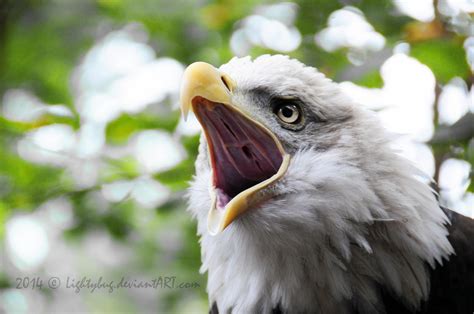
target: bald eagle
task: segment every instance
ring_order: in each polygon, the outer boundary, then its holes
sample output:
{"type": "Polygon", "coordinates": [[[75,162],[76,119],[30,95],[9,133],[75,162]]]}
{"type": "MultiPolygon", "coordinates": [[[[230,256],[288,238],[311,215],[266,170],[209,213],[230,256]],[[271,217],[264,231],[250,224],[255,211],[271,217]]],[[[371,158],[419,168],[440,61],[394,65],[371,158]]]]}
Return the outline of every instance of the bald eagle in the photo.
{"type": "Polygon", "coordinates": [[[390,137],[372,113],[358,106],[339,90],[338,85],[313,68],[282,55],[265,55],[252,60],[248,58],[235,58],[218,69],[204,62],[193,63],[185,70],[181,92],[181,107],[185,116],[191,109],[203,127],[196,167],[196,174],[189,191],[189,208],[197,220],[202,252],[202,272],[208,272],[207,289],[212,313],[472,313],[474,309],[474,227],[473,220],[440,207],[431,188],[421,180],[422,174],[389,146],[390,137]]]}

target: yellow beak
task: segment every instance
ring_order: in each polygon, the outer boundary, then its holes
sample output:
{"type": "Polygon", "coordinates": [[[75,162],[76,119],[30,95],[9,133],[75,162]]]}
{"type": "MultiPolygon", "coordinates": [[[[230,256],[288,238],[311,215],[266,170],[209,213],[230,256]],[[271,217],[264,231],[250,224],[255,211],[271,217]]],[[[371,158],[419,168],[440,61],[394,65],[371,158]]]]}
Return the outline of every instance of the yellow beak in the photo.
{"type": "Polygon", "coordinates": [[[197,96],[200,96],[214,102],[226,104],[230,104],[231,100],[231,92],[234,88],[235,84],[227,75],[220,73],[220,71],[208,63],[202,62],[195,62],[187,67],[184,73],[180,96],[181,110],[185,120],[186,119],[190,109],[192,110],[192,99],[197,96]]]}
{"type": "MultiPolygon", "coordinates": [[[[218,104],[226,107],[236,113],[241,115],[266,132],[274,141],[282,155],[283,160],[277,173],[265,180],[241,192],[234,197],[226,204],[224,208],[217,208],[217,196],[215,188],[212,183],[210,188],[211,198],[211,208],[208,215],[208,229],[211,234],[215,235],[223,230],[240,215],[262,200],[262,196],[258,192],[269,185],[282,177],[288,168],[290,157],[285,152],[280,142],[273,133],[260,123],[254,120],[241,110],[232,104],[232,93],[236,87],[235,82],[227,75],[221,72],[211,65],[203,62],[196,62],[187,67],[184,73],[180,96],[181,110],[185,119],[190,109],[194,111],[193,99],[196,97],[201,97],[218,104]]],[[[207,138],[209,138],[206,126],[198,116],[207,138]]],[[[211,145],[210,140],[207,145],[211,145]]]]}

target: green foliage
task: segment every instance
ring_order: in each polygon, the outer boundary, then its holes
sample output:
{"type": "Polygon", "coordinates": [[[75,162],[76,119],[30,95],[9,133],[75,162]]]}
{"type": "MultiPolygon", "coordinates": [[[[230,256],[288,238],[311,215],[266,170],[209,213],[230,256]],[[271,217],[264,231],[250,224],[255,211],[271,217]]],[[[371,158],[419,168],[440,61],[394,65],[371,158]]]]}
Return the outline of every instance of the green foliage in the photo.
{"type": "Polygon", "coordinates": [[[107,139],[114,144],[123,144],[137,131],[149,129],[160,129],[168,131],[172,131],[176,128],[179,118],[179,112],[175,111],[163,116],[151,115],[144,113],[136,115],[123,115],[109,124],[107,127],[107,139]]]}
{"type": "Polygon", "coordinates": [[[453,38],[455,39],[438,39],[417,43],[412,46],[411,55],[430,68],[434,73],[440,83],[446,83],[455,76],[468,77],[470,72],[466,59],[465,52],[459,39],[453,38]]]}
{"type": "Polygon", "coordinates": [[[357,81],[357,84],[363,86],[371,88],[379,88],[383,86],[383,82],[380,72],[380,71],[376,70],[366,74],[361,78],[357,81]]]}

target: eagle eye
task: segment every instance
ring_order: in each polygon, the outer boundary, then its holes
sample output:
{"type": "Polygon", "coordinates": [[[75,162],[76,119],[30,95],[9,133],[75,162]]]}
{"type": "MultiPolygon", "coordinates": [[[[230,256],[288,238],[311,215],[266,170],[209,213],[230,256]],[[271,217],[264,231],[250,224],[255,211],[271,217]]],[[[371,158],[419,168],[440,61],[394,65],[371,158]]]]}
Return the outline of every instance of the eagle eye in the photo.
{"type": "Polygon", "coordinates": [[[283,105],[278,109],[277,114],[278,118],[282,121],[286,123],[295,123],[299,120],[300,116],[300,113],[298,109],[295,105],[283,105]]]}
{"type": "Polygon", "coordinates": [[[283,127],[294,130],[300,129],[303,123],[303,113],[297,101],[290,99],[278,99],[275,103],[274,101],[273,111],[278,119],[278,121],[283,127]]]}

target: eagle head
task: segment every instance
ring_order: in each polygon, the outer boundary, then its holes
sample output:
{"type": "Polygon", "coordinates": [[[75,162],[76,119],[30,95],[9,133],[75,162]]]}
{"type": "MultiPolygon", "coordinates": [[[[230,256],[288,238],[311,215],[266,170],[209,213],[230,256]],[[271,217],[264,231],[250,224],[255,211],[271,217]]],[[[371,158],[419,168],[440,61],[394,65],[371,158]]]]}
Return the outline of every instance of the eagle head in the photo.
{"type": "Polygon", "coordinates": [[[206,63],[198,62],[189,66],[184,75],[181,93],[181,106],[185,116],[191,109],[203,128],[196,166],[196,174],[189,191],[189,208],[196,217],[201,238],[203,270],[208,272],[208,287],[210,302],[217,302],[220,311],[240,313],[269,312],[277,307],[293,312],[312,312],[315,308],[327,313],[343,313],[355,305],[363,312],[381,309],[379,287],[383,287],[415,309],[427,295],[429,287],[427,264],[433,266],[452,252],[445,226],[447,220],[429,187],[419,180],[421,173],[391,148],[389,137],[373,114],[358,106],[339,90],[338,85],[313,68],[282,55],[266,55],[253,60],[249,58],[235,58],[218,69],[206,63]]]}

